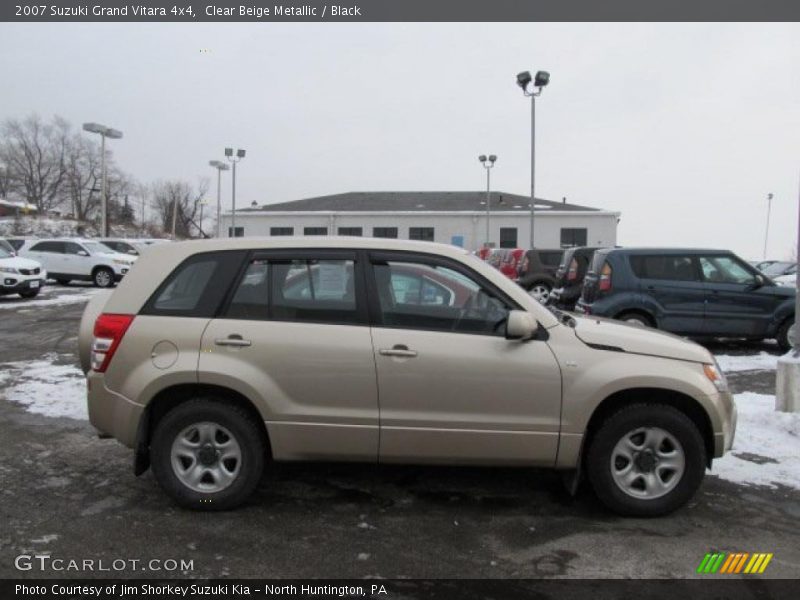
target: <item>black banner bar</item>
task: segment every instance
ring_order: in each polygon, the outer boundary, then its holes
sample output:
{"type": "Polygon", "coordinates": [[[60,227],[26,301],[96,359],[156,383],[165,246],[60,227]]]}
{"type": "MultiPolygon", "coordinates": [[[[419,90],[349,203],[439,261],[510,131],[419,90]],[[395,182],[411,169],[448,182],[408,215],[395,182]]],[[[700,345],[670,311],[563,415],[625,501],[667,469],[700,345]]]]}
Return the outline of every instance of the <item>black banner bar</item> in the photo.
{"type": "Polygon", "coordinates": [[[743,22],[800,21],[800,3],[796,0],[343,0],[334,2],[326,0],[300,0],[284,2],[277,0],[220,0],[216,2],[184,0],[49,0],[3,0],[0,4],[0,21],[19,22],[331,22],[632,22],[640,21],[659,22],[743,22]]]}
{"type": "Polygon", "coordinates": [[[233,600],[245,599],[298,600],[304,599],[331,600],[361,598],[373,600],[429,599],[434,600],[534,599],[541,600],[603,600],[637,598],[652,600],[674,600],[678,598],[697,600],[765,600],[795,598],[800,597],[800,580],[768,580],[756,576],[730,577],[707,576],[699,579],[681,580],[511,580],[444,579],[424,580],[413,579],[295,580],[134,580],[130,579],[58,580],[0,580],[0,597],[4,600],[89,600],[138,600],[142,599],[233,600]]]}

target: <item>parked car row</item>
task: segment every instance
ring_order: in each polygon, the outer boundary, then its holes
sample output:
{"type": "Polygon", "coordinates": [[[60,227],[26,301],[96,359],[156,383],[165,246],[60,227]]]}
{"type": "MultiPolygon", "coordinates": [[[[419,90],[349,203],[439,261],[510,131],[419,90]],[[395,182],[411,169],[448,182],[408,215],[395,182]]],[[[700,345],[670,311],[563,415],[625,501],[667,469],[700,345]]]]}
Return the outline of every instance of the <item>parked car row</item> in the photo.
{"type": "Polygon", "coordinates": [[[734,337],[754,340],[775,339],[782,349],[788,349],[793,338],[790,332],[795,322],[794,310],[796,263],[785,261],[764,261],[748,263],[729,251],[657,248],[608,248],[578,247],[562,250],[492,250],[485,255],[487,262],[521,285],[534,298],[557,309],[616,319],[692,337],[734,337]],[[554,274],[551,267],[558,258],[560,263],[554,274]],[[510,268],[519,262],[515,276],[510,268]]]}
{"type": "Polygon", "coordinates": [[[34,298],[46,283],[48,278],[62,284],[67,284],[71,281],[89,281],[98,287],[106,288],[121,280],[134,264],[141,251],[160,240],[146,240],[59,238],[43,239],[28,237],[10,237],[0,240],[0,295],[17,294],[24,298],[34,298]]]}

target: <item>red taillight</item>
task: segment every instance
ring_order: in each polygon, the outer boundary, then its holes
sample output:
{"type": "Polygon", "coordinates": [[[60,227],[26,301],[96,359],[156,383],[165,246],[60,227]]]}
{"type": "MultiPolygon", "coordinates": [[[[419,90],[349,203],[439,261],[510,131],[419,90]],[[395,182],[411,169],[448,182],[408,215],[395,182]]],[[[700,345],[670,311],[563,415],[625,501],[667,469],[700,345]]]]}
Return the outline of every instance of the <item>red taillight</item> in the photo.
{"type": "Polygon", "coordinates": [[[114,314],[107,314],[103,313],[97,318],[94,328],[91,358],[91,368],[96,371],[102,373],[106,371],[115,352],[125,333],[134,319],[134,315],[114,314]]]}
{"type": "Polygon", "coordinates": [[[612,269],[608,262],[605,262],[601,270],[599,278],[598,287],[599,291],[607,292],[611,290],[612,286],[612,269]]]}
{"type": "Polygon", "coordinates": [[[578,265],[577,260],[573,258],[570,263],[569,268],[567,275],[567,280],[572,281],[576,280],[577,278],[578,265]]]}

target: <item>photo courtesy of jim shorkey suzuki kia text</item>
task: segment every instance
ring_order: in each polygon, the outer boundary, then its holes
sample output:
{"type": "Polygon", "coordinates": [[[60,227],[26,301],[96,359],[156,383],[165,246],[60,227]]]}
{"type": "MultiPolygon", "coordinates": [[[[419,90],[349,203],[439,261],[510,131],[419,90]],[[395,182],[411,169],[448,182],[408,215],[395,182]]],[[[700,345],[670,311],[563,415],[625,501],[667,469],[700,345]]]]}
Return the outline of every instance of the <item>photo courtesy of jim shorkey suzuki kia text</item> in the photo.
{"type": "Polygon", "coordinates": [[[229,6],[205,5],[201,8],[195,9],[191,5],[183,6],[161,7],[142,4],[134,4],[118,6],[111,6],[82,4],[74,6],[50,5],[16,5],[16,16],[84,17],[92,16],[99,17],[166,17],[175,16],[195,18],[197,9],[207,17],[237,17],[261,19],[267,18],[298,17],[362,17],[361,6],[332,4],[312,5],[308,4],[294,5],[275,4],[267,5],[245,5],[229,6]]]}
{"type": "Polygon", "coordinates": [[[269,597],[475,598],[632,596],[800,597],[800,327],[800,246],[800,78],[800,2],[704,2],[396,0],[275,2],[71,0],[0,5],[0,510],[0,598],[269,597]]]}

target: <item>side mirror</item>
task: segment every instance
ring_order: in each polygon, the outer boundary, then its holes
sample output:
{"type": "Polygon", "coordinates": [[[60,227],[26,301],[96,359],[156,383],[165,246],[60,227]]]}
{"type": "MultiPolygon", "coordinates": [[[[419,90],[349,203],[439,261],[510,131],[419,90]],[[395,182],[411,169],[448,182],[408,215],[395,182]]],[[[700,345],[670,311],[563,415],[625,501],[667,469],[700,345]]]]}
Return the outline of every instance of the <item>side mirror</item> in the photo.
{"type": "Polygon", "coordinates": [[[508,313],[505,338],[511,340],[526,340],[532,338],[538,329],[538,323],[532,314],[525,311],[517,310],[513,310],[508,313]]]}
{"type": "Polygon", "coordinates": [[[80,250],[77,254],[80,256],[87,257],[89,256],[89,253],[84,250],[80,250]]]}
{"type": "Polygon", "coordinates": [[[760,274],[755,274],[753,283],[747,286],[747,291],[753,291],[762,287],[766,285],[767,281],[765,277],[760,274]]]}

